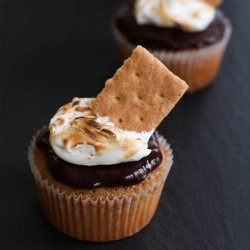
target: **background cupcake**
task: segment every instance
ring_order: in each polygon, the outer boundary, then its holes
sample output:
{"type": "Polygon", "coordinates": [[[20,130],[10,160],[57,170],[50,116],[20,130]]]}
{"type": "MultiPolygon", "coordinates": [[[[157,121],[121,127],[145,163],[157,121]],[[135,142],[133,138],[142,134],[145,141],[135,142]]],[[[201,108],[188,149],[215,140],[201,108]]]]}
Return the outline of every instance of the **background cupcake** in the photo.
{"type": "Polygon", "coordinates": [[[189,86],[188,93],[192,93],[209,85],[216,76],[226,47],[231,33],[231,26],[229,21],[220,10],[216,9],[215,5],[219,3],[218,1],[207,1],[193,0],[189,1],[171,0],[138,0],[122,7],[116,14],[113,21],[113,31],[118,50],[118,53],[121,61],[125,60],[130,54],[137,44],[144,46],[159,59],[175,74],[186,81],[189,86]]]}

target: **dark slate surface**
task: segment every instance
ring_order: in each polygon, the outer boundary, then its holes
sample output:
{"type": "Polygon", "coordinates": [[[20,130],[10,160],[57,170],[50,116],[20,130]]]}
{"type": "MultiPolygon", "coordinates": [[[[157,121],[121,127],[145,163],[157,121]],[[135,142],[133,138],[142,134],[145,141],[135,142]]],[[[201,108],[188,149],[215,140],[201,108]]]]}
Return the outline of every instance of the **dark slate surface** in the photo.
{"type": "Polygon", "coordinates": [[[250,249],[250,45],[250,29],[249,0],[236,1],[228,0],[221,7],[232,21],[234,32],[222,65],[221,70],[213,86],[199,93],[184,97],[159,127],[159,131],[168,139],[174,151],[174,164],[166,183],[156,214],[150,224],[138,234],[123,240],[102,244],[77,241],[58,232],[45,220],[40,209],[33,179],[27,162],[27,148],[32,135],[45,124],[48,124],[49,120],[60,106],[70,101],[74,96],[85,97],[94,97],[103,88],[105,80],[111,77],[119,66],[110,27],[110,22],[112,15],[122,2],[117,0],[100,1],[22,1],[6,1],[2,2],[2,47],[1,51],[2,75],[2,111],[1,140],[2,144],[1,185],[1,249],[110,249],[169,249],[174,250],[193,249],[250,249]]]}

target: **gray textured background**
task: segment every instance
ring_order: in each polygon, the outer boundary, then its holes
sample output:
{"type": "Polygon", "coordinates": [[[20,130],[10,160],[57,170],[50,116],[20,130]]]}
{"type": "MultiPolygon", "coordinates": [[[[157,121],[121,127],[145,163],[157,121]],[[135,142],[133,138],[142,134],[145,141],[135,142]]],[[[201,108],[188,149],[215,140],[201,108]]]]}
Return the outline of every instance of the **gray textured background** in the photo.
{"type": "Polygon", "coordinates": [[[106,79],[111,78],[119,66],[110,26],[112,15],[124,1],[113,0],[105,1],[51,1],[8,1],[4,0],[1,9],[1,32],[2,36],[1,53],[1,120],[1,243],[2,249],[110,249],[169,249],[174,250],[193,249],[233,249],[241,250],[250,249],[250,27],[250,0],[226,0],[221,7],[232,22],[234,31],[219,74],[213,85],[204,91],[183,98],[159,127],[159,131],[167,138],[174,151],[174,164],[166,183],[156,214],[150,224],[139,233],[129,238],[115,242],[100,244],[77,241],[58,232],[44,218],[40,209],[33,179],[27,162],[27,148],[33,134],[49,121],[58,108],[75,97],[95,97],[103,87],[106,79]]]}

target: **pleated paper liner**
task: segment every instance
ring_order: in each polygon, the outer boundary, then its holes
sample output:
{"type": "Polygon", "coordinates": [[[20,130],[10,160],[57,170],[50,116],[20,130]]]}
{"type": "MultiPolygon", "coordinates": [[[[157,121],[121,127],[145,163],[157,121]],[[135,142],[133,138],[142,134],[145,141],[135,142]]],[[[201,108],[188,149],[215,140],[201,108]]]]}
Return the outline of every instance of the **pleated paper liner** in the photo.
{"type": "MultiPolygon", "coordinates": [[[[149,53],[150,52],[157,58],[172,72],[186,82],[190,86],[186,93],[192,93],[206,87],[213,81],[217,74],[226,48],[231,35],[232,29],[230,23],[228,22],[225,32],[224,36],[221,40],[210,45],[205,46],[201,48],[195,49],[186,49],[179,51],[171,51],[162,49],[160,50],[155,49],[153,50],[148,49],[149,53]]],[[[113,22],[112,27],[120,61],[122,63],[130,56],[137,45],[131,43],[118,29],[113,22]]]]}
{"type": "MultiPolygon", "coordinates": [[[[46,167],[42,168],[35,164],[35,157],[37,157],[35,142],[37,136],[40,131],[38,131],[31,141],[28,152],[28,158],[32,173],[34,177],[41,207],[42,211],[49,222],[57,229],[61,232],[67,235],[80,240],[100,242],[111,241],[121,239],[135,234],[148,224],[153,216],[156,210],[166,178],[173,162],[173,155],[169,145],[163,137],[157,133],[157,137],[160,144],[163,155],[163,161],[161,165],[147,176],[143,182],[130,187],[102,188],[92,190],[80,189],[75,189],[53,179],[46,167]],[[43,173],[46,168],[47,174],[43,173]],[[44,176],[48,177],[47,180],[44,176]]],[[[46,165],[44,160],[42,164],[46,165]]]]}

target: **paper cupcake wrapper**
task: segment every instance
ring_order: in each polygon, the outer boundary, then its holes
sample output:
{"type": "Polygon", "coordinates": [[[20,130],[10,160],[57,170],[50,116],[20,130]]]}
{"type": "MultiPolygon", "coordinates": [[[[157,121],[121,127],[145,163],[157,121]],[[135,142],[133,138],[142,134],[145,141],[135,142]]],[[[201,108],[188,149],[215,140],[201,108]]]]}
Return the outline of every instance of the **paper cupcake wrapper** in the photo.
{"type": "Polygon", "coordinates": [[[48,180],[43,180],[39,171],[34,162],[35,157],[34,152],[36,138],[40,131],[38,131],[31,141],[28,150],[28,157],[31,170],[34,177],[37,190],[42,211],[49,222],[57,229],[61,232],[67,235],[80,240],[100,242],[117,240],[135,234],[149,223],[156,210],[164,184],[166,178],[173,162],[173,155],[169,145],[163,137],[157,133],[158,142],[163,142],[164,149],[168,150],[167,161],[167,165],[163,167],[167,170],[165,175],[161,177],[160,181],[156,183],[151,187],[141,188],[139,193],[133,193],[130,197],[125,195],[121,198],[115,197],[112,200],[108,198],[104,200],[99,198],[94,200],[89,197],[85,199],[81,196],[75,194],[67,195],[58,188],[57,189],[52,185],[48,185],[48,180]]]}
{"type": "MultiPolygon", "coordinates": [[[[156,49],[152,50],[148,49],[151,53],[163,63],[169,70],[182,79],[186,81],[189,86],[187,93],[192,93],[196,91],[206,87],[213,81],[217,74],[227,45],[231,35],[232,29],[230,23],[226,27],[225,34],[223,38],[219,41],[213,44],[205,46],[201,48],[195,49],[186,49],[179,51],[171,51],[162,49],[158,50],[156,49]]],[[[121,63],[129,57],[131,56],[132,52],[137,45],[131,43],[127,39],[116,27],[113,22],[112,26],[113,32],[117,47],[119,57],[121,63]]]]}

